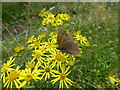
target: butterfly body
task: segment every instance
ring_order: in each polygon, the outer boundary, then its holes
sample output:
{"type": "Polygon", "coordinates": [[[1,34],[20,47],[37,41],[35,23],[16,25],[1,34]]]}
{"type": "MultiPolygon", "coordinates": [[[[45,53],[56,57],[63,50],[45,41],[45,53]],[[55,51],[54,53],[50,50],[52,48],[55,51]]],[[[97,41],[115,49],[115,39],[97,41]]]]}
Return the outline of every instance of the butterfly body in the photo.
{"type": "Polygon", "coordinates": [[[58,48],[61,52],[65,52],[76,56],[79,54],[80,54],[79,46],[72,38],[70,34],[71,33],[67,33],[69,32],[63,30],[59,30],[57,39],[58,41],[58,46],[59,44],[58,48]]]}

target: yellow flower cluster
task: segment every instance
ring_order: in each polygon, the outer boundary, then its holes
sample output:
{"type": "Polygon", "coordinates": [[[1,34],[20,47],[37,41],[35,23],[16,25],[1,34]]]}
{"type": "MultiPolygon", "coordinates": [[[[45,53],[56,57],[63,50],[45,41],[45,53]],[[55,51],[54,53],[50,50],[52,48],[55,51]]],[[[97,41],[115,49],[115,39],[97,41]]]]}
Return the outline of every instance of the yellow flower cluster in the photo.
{"type": "MultiPolygon", "coordinates": [[[[46,41],[41,41],[38,39],[37,38],[39,37],[33,37],[35,36],[30,37],[27,42],[30,42],[28,46],[30,48],[34,51],[31,52],[33,52],[32,54],[33,58],[31,62],[34,62],[34,60],[37,60],[41,68],[40,70],[41,76],[42,74],[41,79],[42,79],[46,81],[49,79],[51,79],[52,84],[56,84],[54,83],[60,80],[60,83],[59,88],[64,88],[64,84],[67,88],[69,88],[68,84],[71,85],[74,83],[68,78],[67,77],[68,74],[70,74],[70,70],[69,72],[70,66],[71,66],[75,64],[75,57],[74,57],[71,59],[70,57],[71,55],[60,52],[57,48],[58,47],[57,44],[57,34],[54,32],[53,32],[49,34],[50,37],[49,38],[46,43],[46,41]],[[56,78],[57,79],[52,79],[52,78],[56,78]],[[37,46],[36,44],[37,42],[37,46]],[[60,71],[61,69],[61,73],[60,71]],[[30,39],[31,38],[33,39],[30,39]],[[66,67],[68,68],[65,68],[66,67]]],[[[28,67],[33,67],[34,64],[30,63],[28,63],[30,64],[26,66],[28,67]]],[[[43,35],[38,35],[40,36],[44,35],[42,34],[43,35]]]]}
{"type": "Polygon", "coordinates": [[[49,24],[53,26],[57,26],[62,25],[64,21],[68,21],[71,17],[67,14],[66,13],[64,14],[59,14],[55,15],[51,13],[48,11],[46,11],[42,10],[39,14],[40,17],[43,17],[42,25],[49,25],[49,24]]]}
{"type": "MultiPolygon", "coordinates": [[[[21,68],[20,66],[15,67],[16,64],[14,64],[15,58],[11,57],[6,63],[4,63],[1,69],[2,74],[1,76],[3,83],[4,86],[2,87],[11,88],[19,88],[26,87],[26,84],[30,85],[34,83],[33,81],[41,82],[42,81],[46,82],[49,81],[53,84],[56,84],[57,86],[56,82],[60,83],[59,84],[59,88],[69,88],[74,82],[70,79],[71,67],[75,65],[76,60],[75,56],[72,55],[67,53],[59,52],[61,51],[57,49],[58,45],[57,36],[56,32],[52,32],[48,34],[48,37],[46,33],[41,33],[40,35],[36,36],[34,35],[29,38],[26,43],[28,44],[28,50],[32,53],[30,59],[32,56],[32,60],[28,60],[30,61],[26,62],[26,65],[21,68]]],[[[68,21],[70,18],[71,17],[67,14],[59,14],[55,15],[47,11],[42,10],[39,14],[39,16],[43,17],[42,25],[47,25],[58,26],[63,24],[65,22],[63,21],[68,21]]],[[[86,46],[90,46],[90,45],[86,37],[83,37],[79,31],[76,31],[74,35],[75,40],[78,41],[79,44],[83,44],[83,42],[86,46]]],[[[20,56],[22,51],[25,49],[23,46],[18,46],[14,48],[14,50],[15,52],[13,56],[20,56]]],[[[63,27],[67,27],[70,25],[68,24],[64,24],[65,26],[63,27]]],[[[82,55],[82,51],[81,50],[80,56],[82,55]]]]}
{"type": "MultiPolygon", "coordinates": [[[[2,68],[1,69],[2,73],[2,77],[1,75],[3,81],[4,87],[11,88],[14,86],[16,86],[16,88],[20,88],[25,86],[27,83],[29,86],[32,80],[39,81],[37,80],[42,81],[40,80],[45,81],[50,80],[52,84],[56,84],[54,83],[59,82],[59,88],[65,88],[63,87],[69,88],[69,86],[73,84],[73,81],[72,81],[68,78],[71,71],[70,68],[72,66],[74,66],[76,60],[75,56],[65,53],[60,52],[57,48],[58,47],[57,36],[56,32],[51,32],[49,35],[49,37],[46,42],[46,33],[43,33],[37,36],[34,35],[30,37],[26,43],[28,43],[28,49],[32,52],[31,56],[33,57],[31,61],[28,61],[26,65],[25,64],[25,69],[20,70],[20,68],[18,65],[15,70],[14,68],[15,64],[14,63],[15,58],[11,57],[10,60],[7,61],[7,63],[4,63],[2,68]]],[[[22,46],[18,46],[13,49],[17,52],[21,52],[19,51],[24,50],[24,47],[22,46]]],[[[76,33],[74,37],[79,36],[77,35],[81,33],[76,32],[76,33]]],[[[84,42],[83,40],[82,42],[84,42]]],[[[81,52],[82,54],[82,51],[81,52]]]]}

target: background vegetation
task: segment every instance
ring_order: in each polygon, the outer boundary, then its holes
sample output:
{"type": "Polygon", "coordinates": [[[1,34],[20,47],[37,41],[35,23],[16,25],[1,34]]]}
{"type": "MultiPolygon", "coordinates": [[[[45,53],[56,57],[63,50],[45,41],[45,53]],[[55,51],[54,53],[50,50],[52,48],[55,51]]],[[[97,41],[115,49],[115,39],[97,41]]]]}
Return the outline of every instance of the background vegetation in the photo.
{"type": "MultiPolygon", "coordinates": [[[[51,12],[55,14],[61,13],[65,13],[69,14],[72,18],[71,21],[72,25],[70,29],[72,31],[77,30],[81,30],[83,36],[87,36],[90,42],[91,46],[87,48],[84,49],[84,55],[77,62],[74,68],[73,67],[73,72],[71,76],[72,80],[75,81],[76,85],[72,87],[83,88],[89,88],[93,87],[102,88],[115,88],[119,86],[120,85],[116,86],[115,84],[111,83],[107,80],[105,78],[109,76],[115,75],[119,78],[120,73],[118,71],[118,54],[117,56],[118,48],[118,3],[102,2],[97,3],[97,2],[86,3],[82,2],[70,2],[72,3],[64,2],[55,2],[27,3],[18,3],[12,2],[10,3],[2,3],[2,20],[3,24],[2,35],[2,59],[3,63],[7,61],[10,56],[12,56],[14,52],[13,50],[15,46],[20,45],[27,47],[26,42],[28,38],[32,35],[36,35],[40,33],[40,29],[44,29],[41,25],[41,19],[38,15],[42,9],[49,10],[51,9],[51,12]]],[[[16,60],[17,65],[20,65],[29,60],[29,56],[28,52],[24,52],[24,56],[16,59],[17,61],[16,60]]],[[[43,85],[43,87],[48,87],[45,85],[43,85]]]]}

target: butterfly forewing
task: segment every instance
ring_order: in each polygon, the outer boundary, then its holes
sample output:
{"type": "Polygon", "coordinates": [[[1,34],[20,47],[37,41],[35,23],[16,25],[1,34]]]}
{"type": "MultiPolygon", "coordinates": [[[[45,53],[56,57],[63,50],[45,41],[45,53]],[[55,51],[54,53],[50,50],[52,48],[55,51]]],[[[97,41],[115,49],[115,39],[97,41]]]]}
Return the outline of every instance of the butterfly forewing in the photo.
{"type": "Polygon", "coordinates": [[[58,32],[58,42],[59,46],[63,45],[63,42],[64,44],[67,40],[71,40],[71,38],[69,33],[66,32],[68,31],[61,30],[58,32]]]}

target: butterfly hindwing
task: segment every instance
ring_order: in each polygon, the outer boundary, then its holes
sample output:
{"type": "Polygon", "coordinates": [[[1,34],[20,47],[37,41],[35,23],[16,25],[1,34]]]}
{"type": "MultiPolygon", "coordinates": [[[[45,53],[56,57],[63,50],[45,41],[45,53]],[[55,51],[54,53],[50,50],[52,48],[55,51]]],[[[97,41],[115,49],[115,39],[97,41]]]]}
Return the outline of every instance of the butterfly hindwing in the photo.
{"type": "Polygon", "coordinates": [[[64,44],[64,46],[59,49],[63,52],[66,52],[76,56],[77,55],[80,53],[79,47],[77,43],[72,40],[68,41],[68,42],[64,44]]]}

